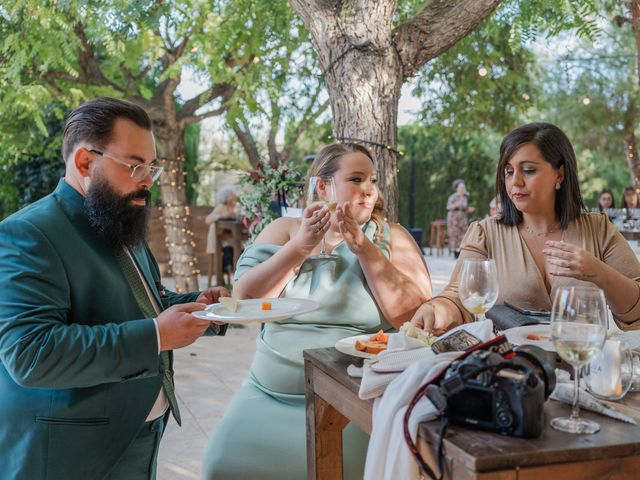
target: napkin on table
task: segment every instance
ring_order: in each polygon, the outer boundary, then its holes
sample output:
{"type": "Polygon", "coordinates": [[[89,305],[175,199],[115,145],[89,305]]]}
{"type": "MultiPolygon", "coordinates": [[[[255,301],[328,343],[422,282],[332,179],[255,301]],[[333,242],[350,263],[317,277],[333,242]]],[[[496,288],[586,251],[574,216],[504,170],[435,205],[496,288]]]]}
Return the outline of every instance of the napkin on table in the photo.
{"type": "MultiPolygon", "coordinates": [[[[624,422],[636,425],[637,423],[635,419],[621,412],[612,407],[606,405],[582,388],[579,391],[578,402],[580,407],[624,422]]],[[[569,404],[573,405],[573,393],[574,385],[570,378],[570,373],[564,370],[556,369],[556,386],[549,398],[569,404]]]]}
{"type": "MultiPolygon", "coordinates": [[[[374,398],[376,393],[383,392],[382,396],[375,398],[372,414],[372,429],[365,466],[365,480],[419,479],[419,470],[404,440],[403,429],[403,420],[408,404],[421,386],[441,373],[462,352],[450,352],[435,354],[431,349],[423,347],[401,351],[397,350],[383,352],[363,367],[363,378],[359,395],[362,398],[374,398]]],[[[419,423],[436,418],[436,409],[429,400],[423,397],[416,405],[411,416],[409,427],[412,438],[416,439],[419,423]]],[[[493,338],[493,326],[490,320],[457,326],[440,339],[463,328],[483,342],[493,338]]]]}
{"type": "MultiPolygon", "coordinates": [[[[407,337],[402,334],[390,334],[388,348],[371,359],[365,360],[362,369],[362,380],[358,396],[362,399],[368,399],[375,398],[383,394],[388,385],[409,366],[416,362],[433,358],[437,355],[422,341],[407,337]]],[[[489,340],[494,337],[493,332],[493,326],[490,320],[461,325],[442,335],[440,339],[445,338],[459,330],[465,330],[476,337],[482,342],[489,340]]],[[[358,373],[354,369],[348,368],[349,375],[354,376],[358,373]]]]}

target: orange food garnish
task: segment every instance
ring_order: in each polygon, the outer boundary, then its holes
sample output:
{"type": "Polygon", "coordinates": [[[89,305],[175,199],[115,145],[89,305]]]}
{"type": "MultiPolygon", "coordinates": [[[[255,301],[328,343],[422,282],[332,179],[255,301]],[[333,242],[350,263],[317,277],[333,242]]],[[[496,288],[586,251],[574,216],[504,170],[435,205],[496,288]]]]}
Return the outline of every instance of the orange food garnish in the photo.
{"type": "Polygon", "coordinates": [[[356,350],[376,355],[382,351],[387,349],[388,337],[381,329],[374,335],[370,337],[368,341],[363,341],[357,340],[355,344],[355,348],[356,350]]]}
{"type": "Polygon", "coordinates": [[[382,331],[384,330],[379,330],[376,334],[371,337],[369,341],[373,342],[388,343],[388,336],[382,331]]]}
{"type": "Polygon", "coordinates": [[[262,302],[261,305],[261,309],[264,310],[271,310],[272,308],[272,303],[270,302],[262,302]]]}

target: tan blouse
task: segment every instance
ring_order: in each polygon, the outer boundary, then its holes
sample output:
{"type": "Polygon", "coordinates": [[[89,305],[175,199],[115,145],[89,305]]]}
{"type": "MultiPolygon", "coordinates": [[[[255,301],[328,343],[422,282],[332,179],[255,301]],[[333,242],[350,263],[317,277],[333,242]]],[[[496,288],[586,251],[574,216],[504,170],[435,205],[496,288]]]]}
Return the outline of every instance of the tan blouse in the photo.
{"type": "MultiPolygon", "coordinates": [[[[505,301],[534,310],[550,311],[556,290],[560,287],[570,285],[593,285],[573,278],[551,276],[551,292],[547,293],[543,277],[535,262],[533,257],[521,236],[517,227],[502,225],[493,217],[471,224],[462,242],[460,257],[456,264],[449,283],[439,297],[444,297],[453,301],[461,312],[465,322],[473,322],[473,316],[465,310],[458,297],[459,272],[464,259],[473,258],[493,258],[496,263],[500,290],[496,304],[503,304],[505,301]]],[[[585,249],[617,271],[640,284],[640,263],[626,240],[603,213],[583,213],[576,220],[572,221],[563,233],[562,240],[585,249]]],[[[628,312],[613,316],[619,327],[627,330],[640,328],[640,297],[628,312]]]]}

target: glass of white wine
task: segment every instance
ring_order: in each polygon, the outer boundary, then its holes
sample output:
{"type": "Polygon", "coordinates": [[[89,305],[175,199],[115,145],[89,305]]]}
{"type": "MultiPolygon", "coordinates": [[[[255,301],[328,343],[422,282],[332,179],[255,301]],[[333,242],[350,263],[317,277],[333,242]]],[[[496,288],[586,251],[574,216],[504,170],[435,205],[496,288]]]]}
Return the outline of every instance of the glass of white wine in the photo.
{"type": "MultiPolygon", "coordinates": [[[[335,183],[333,177],[316,176],[310,177],[309,182],[307,196],[307,206],[316,203],[320,203],[327,207],[332,215],[335,211],[337,205],[335,183]]],[[[321,242],[320,254],[308,257],[314,260],[333,260],[337,259],[337,255],[327,253],[326,249],[325,239],[323,235],[321,242]]]]}
{"type": "Polygon", "coordinates": [[[498,297],[499,287],[495,262],[493,259],[465,259],[461,269],[458,293],[460,299],[463,305],[470,313],[474,314],[477,321],[485,319],[485,312],[489,310],[495,303],[498,297]]]}
{"type": "Polygon", "coordinates": [[[592,434],[598,432],[600,427],[596,422],[579,417],[579,390],[580,368],[591,362],[602,349],[606,339],[607,325],[607,316],[606,301],[602,290],[595,287],[562,287],[557,290],[554,301],[551,316],[551,326],[552,340],[559,356],[574,367],[574,395],[571,415],[567,417],[558,417],[551,420],[552,427],[565,432],[577,434],[592,434]]]}

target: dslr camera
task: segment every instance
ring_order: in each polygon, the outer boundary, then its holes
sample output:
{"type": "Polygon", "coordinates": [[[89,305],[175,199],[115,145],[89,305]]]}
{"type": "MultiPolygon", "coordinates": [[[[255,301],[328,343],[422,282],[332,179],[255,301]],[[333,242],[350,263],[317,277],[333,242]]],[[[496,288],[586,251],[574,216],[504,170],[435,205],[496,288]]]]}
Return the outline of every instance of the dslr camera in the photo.
{"type": "Polygon", "coordinates": [[[496,432],[505,435],[529,438],[539,437],[544,426],[543,404],[555,387],[556,380],[553,368],[545,359],[546,353],[540,348],[530,345],[524,345],[514,349],[512,357],[506,358],[495,352],[484,350],[477,350],[461,360],[454,362],[445,373],[439,386],[430,385],[426,395],[447,418],[449,423],[496,432]]]}

